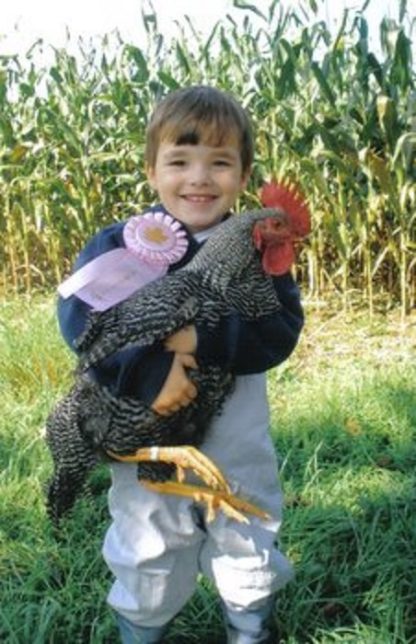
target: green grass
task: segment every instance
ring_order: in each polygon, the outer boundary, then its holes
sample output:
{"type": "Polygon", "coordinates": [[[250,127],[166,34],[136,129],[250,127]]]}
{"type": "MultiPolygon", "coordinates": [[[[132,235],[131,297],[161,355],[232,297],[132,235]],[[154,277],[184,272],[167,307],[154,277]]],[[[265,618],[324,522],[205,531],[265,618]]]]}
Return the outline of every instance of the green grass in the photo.
{"type": "MultiPolygon", "coordinates": [[[[305,643],[400,644],[416,642],[416,520],[415,466],[416,462],[416,367],[415,363],[416,327],[414,315],[401,324],[395,312],[369,320],[359,313],[338,315],[329,309],[309,311],[304,336],[295,354],[286,364],[270,373],[269,386],[272,409],[272,431],[281,460],[281,472],[287,501],[281,542],[296,566],[297,579],[282,592],[278,608],[278,619],[285,644],[305,643]]],[[[0,386],[2,394],[2,413],[0,423],[0,640],[10,644],[117,643],[117,633],[104,599],[111,580],[99,552],[107,524],[106,493],[109,479],[104,466],[92,476],[89,497],[80,501],[57,541],[45,516],[42,491],[52,467],[42,436],[43,423],[55,400],[68,388],[74,363],[57,332],[52,299],[38,298],[3,301],[0,310],[0,386]]],[[[224,641],[216,596],[209,584],[202,581],[198,593],[174,623],[169,643],[220,644],[224,641]]]]}

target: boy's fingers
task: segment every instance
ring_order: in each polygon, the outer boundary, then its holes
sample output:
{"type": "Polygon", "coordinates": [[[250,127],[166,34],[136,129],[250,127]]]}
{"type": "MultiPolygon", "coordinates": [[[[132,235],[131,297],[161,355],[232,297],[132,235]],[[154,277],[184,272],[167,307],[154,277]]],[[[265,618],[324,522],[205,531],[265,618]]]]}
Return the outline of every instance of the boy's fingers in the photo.
{"type": "Polygon", "coordinates": [[[165,399],[152,405],[152,409],[161,415],[165,415],[166,416],[178,411],[183,407],[187,407],[193,401],[197,395],[197,391],[196,386],[190,383],[186,391],[175,397],[168,400],[165,399]]]}
{"type": "Polygon", "coordinates": [[[162,414],[167,416],[180,410],[181,406],[177,404],[165,408],[162,414]]]}
{"type": "Polygon", "coordinates": [[[198,365],[194,357],[190,354],[180,354],[180,361],[182,365],[183,366],[187,368],[196,369],[198,369],[198,365]]]}
{"type": "Polygon", "coordinates": [[[152,408],[155,412],[162,416],[168,416],[174,413],[179,411],[182,407],[187,407],[190,402],[189,400],[187,403],[183,404],[177,404],[158,406],[160,405],[153,405],[152,408]]]}
{"type": "Polygon", "coordinates": [[[190,402],[194,399],[196,398],[198,392],[196,387],[194,383],[191,381],[189,381],[189,385],[188,387],[185,395],[186,395],[190,402]]]}
{"type": "Polygon", "coordinates": [[[182,354],[176,353],[172,370],[164,386],[151,407],[155,412],[163,416],[168,416],[177,411],[182,407],[187,407],[197,395],[197,388],[187,375],[186,369],[198,369],[197,363],[194,357],[189,354],[182,354]]]}
{"type": "Polygon", "coordinates": [[[168,350],[181,353],[193,353],[196,351],[197,343],[197,335],[195,327],[192,325],[184,327],[167,338],[164,343],[165,348],[168,350]]]}

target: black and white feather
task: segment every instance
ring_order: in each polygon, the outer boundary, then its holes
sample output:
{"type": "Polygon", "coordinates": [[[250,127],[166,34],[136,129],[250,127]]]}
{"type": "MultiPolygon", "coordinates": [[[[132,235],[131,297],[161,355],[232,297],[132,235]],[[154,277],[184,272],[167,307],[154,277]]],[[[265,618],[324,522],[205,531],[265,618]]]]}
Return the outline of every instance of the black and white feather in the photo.
{"type": "MultiPolygon", "coordinates": [[[[202,365],[190,374],[198,389],[198,396],[190,405],[167,417],[156,414],[141,400],[130,398],[116,398],[104,387],[97,385],[86,373],[89,368],[113,353],[131,346],[147,346],[163,342],[167,337],[189,324],[202,324],[214,328],[221,318],[235,312],[247,320],[254,320],[274,313],[280,306],[272,279],[262,271],[260,254],[253,245],[252,232],[255,222],[264,219],[285,217],[280,211],[268,209],[232,216],[217,229],[189,263],[181,269],[145,286],[127,299],[105,312],[91,311],[84,331],[77,342],[80,353],[78,373],[73,387],[67,396],[60,401],[47,420],[47,442],[53,458],[54,470],[48,489],[47,509],[55,523],[69,510],[81,492],[89,473],[108,449],[123,456],[143,447],[191,444],[200,445],[215,414],[219,413],[233,387],[234,377],[229,371],[213,365],[202,365]]],[[[138,465],[138,477],[153,480],[165,480],[173,474],[173,467],[163,463],[144,463],[138,465]]]]}

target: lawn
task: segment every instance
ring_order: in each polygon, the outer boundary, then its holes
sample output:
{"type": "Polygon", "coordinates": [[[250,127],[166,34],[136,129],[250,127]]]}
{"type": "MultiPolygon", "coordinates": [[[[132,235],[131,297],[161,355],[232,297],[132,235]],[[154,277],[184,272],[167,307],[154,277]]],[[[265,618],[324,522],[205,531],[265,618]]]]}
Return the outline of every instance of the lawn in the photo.
{"type": "MultiPolygon", "coordinates": [[[[296,580],[282,592],[277,614],[285,644],[306,643],[396,644],[416,642],[416,473],[416,360],[416,314],[410,315],[403,323],[395,311],[368,319],[366,312],[341,312],[335,305],[307,305],[307,325],[297,351],[287,363],[269,373],[269,385],[272,414],[272,432],[281,461],[281,474],[286,496],[282,545],[296,565],[296,580]]],[[[57,331],[52,298],[36,297],[31,299],[15,298],[0,304],[0,377],[3,411],[0,422],[1,459],[0,530],[0,640],[9,644],[78,643],[108,644],[117,642],[116,630],[104,600],[111,579],[100,556],[101,541],[107,525],[106,492],[109,481],[106,467],[99,468],[92,478],[88,497],[80,501],[57,540],[44,514],[43,489],[52,467],[41,433],[45,419],[54,402],[68,387],[74,362],[57,331]]],[[[198,592],[174,624],[168,643],[220,644],[224,641],[215,593],[207,582],[202,579],[198,592]]]]}

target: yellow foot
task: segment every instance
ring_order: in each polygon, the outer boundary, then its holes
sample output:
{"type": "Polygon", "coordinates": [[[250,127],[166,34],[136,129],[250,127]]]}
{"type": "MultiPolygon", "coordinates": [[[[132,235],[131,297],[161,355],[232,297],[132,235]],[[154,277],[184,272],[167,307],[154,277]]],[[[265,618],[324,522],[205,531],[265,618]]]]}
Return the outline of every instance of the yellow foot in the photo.
{"type": "Polygon", "coordinates": [[[148,461],[172,463],[176,465],[177,471],[178,481],[182,483],[185,478],[185,470],[190,469],[196,474],[209,486],[217,490],[221,490],[228,495],[231,491],[222,473],[213,462],[197,449],[192,446],[181,446],[179,447],[158,447],[142,448],[130,455],[122,456],[111,451],[107,451],[108,455],[114,459],[123,462],[139,462],[148,461]]]}
{"type": "Polygon", "coordinates": [[[207,507],[207,520],[212,521],[215,517],[217,512],[221,510],[228,516],[240,522],[249,523],[249,521],[243,512],[265,519],[271,518],[266,512],[257,506],[234,496],[230,492],[220,491],[208,488],[185,484],[171,481],[156,483],[148,481],[140,481],[146,488],[160,493],[171,494],[182,496],[192,497],[195,501],[205,503],[207,507]]]}

